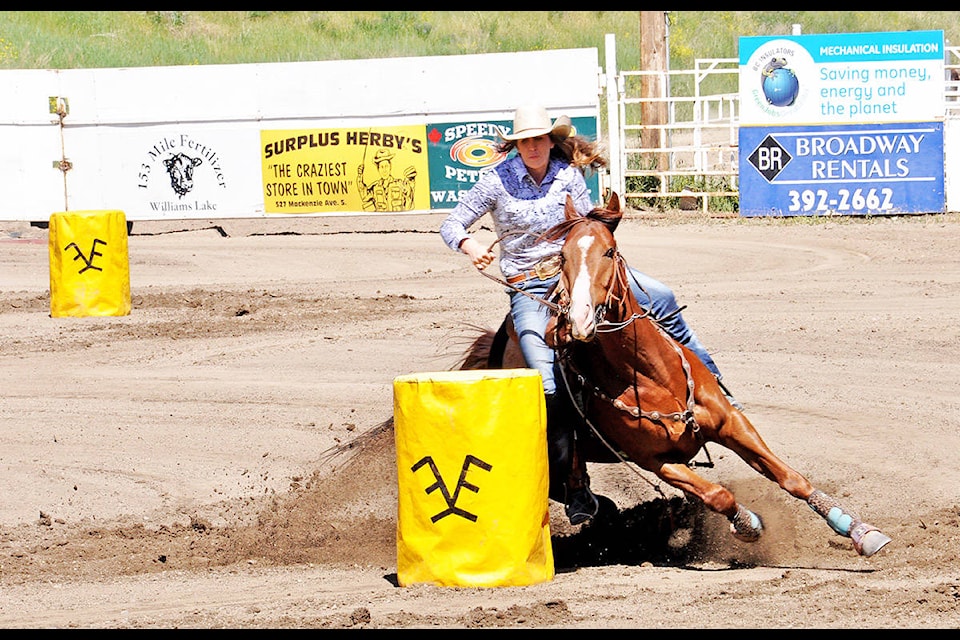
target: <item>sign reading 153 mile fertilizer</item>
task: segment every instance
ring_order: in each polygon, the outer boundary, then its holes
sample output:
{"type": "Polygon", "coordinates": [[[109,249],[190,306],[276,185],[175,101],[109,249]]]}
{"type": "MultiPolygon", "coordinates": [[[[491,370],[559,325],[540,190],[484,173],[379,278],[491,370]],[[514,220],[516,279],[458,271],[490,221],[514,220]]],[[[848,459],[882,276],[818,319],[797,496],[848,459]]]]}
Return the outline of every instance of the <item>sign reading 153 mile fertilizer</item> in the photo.
{"type": "Polygon", "coordinates": [[[943,137],[944,89],[944,40],[942,31],[921,31],[740,38],[740,87],[739,170],[740,214],[744,216],[863,215],[941,212],[945,210],[943,137]]]}

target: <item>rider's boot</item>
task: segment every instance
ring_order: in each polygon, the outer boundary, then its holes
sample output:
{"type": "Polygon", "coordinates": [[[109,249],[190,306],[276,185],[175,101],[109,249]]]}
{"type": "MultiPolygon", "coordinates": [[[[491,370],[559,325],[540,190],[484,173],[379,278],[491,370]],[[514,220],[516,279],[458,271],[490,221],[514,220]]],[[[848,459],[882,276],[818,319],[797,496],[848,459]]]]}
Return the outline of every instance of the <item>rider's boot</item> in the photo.
{"type": "Polygon", "coordinates": [[[590,481],[585,462],[577,452],[576,440],[574,440],[573,462],[571,472],[567,480],[566,491],[565,512],[572,525],[580,524],[592,518],[599,512],[599,500],[589,487],[590,481]]]}
{"type": "Polygon", "coordinates": [[[575,445],[573,412],[576,411],[563,396],[558,394],[546,394],[548,456],[550,480],[549,498],[565,504],[565,512],[572,525],[578,525],[595,516],[599,509],[599,502],[589,487],[589,479],[586,468],[586,464],[577,453],[575,445]]]}

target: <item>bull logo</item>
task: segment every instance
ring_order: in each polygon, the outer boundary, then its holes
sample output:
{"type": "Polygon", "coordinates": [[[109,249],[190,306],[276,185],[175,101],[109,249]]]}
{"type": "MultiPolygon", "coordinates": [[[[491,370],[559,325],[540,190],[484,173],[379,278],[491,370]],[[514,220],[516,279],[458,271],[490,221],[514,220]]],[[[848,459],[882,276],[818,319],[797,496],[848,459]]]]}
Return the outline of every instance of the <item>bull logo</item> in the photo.
{"type": "Polygon", "coordinates": [[[183,153],[178,153],[164,160],[164,164],[169,175],[172,188],[177,194],[180,199],[193,189],[193,169],[203,163],[201,158],[192,158],[183,153]]]}

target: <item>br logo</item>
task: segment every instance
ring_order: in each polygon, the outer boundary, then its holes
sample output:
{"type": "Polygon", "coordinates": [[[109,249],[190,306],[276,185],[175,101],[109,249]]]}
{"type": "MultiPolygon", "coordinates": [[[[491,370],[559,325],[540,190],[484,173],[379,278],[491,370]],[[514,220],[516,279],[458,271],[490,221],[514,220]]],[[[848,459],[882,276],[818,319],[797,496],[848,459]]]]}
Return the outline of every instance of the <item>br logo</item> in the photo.
{"type": "Polygon", "coordinates": [[[467,455],[464,459],[459,478],[453,493],[449,491],[432,457],[428,456],[424,457],[410,468],[414,473],[427,464],[431,470],[436,481],[425,489],[427,495],[439,489],[448,508],[430,518],[434,523],[450,515],[458,515],[473,522],[477,521],[477,516],[456,506],[461,489],[466,489],[475,493],[479,493],[479,487],[466,481],[466,476],[471,466],[476,466],[483,470],[488,472],[492,469],[491,465],[471,455],[467,455]]]}
{"type": "Polygon", "coordinates": [[[104,255],[97,251],[97,246],[102,245],[106,246],[106,242],[99,239],[95,238],[92,243],[90,250],[89,256],[85,255],[79,246],[74,242],[69,243],[64,248],[64,252],[72,248],[77,252],[73,261],[82,260],[85,266],[78,271],[78,274],[82,274],[89,269],[93,269],[102,272],[102,268],[98,267],[93,264],[95,258],[104,255]]]}

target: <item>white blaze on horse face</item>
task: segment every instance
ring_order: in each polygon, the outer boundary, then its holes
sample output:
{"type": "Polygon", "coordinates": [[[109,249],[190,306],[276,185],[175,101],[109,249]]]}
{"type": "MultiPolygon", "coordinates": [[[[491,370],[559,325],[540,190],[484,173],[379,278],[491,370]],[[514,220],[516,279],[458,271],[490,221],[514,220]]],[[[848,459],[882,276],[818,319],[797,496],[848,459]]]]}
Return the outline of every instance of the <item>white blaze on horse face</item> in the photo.
{"type": "Polygon", "coordinates": [[[590,340],[594,335],[596,330],[595,319],[595,309],[591,294],[592,275],[587,260],[589,249],[594,240],[593,237],[585,236],[577,240],[577,247],[579,251],[580,263],[576,268],[576,276],[571,287],[569,317],[572,335],[576,340],[590,340]]]}

